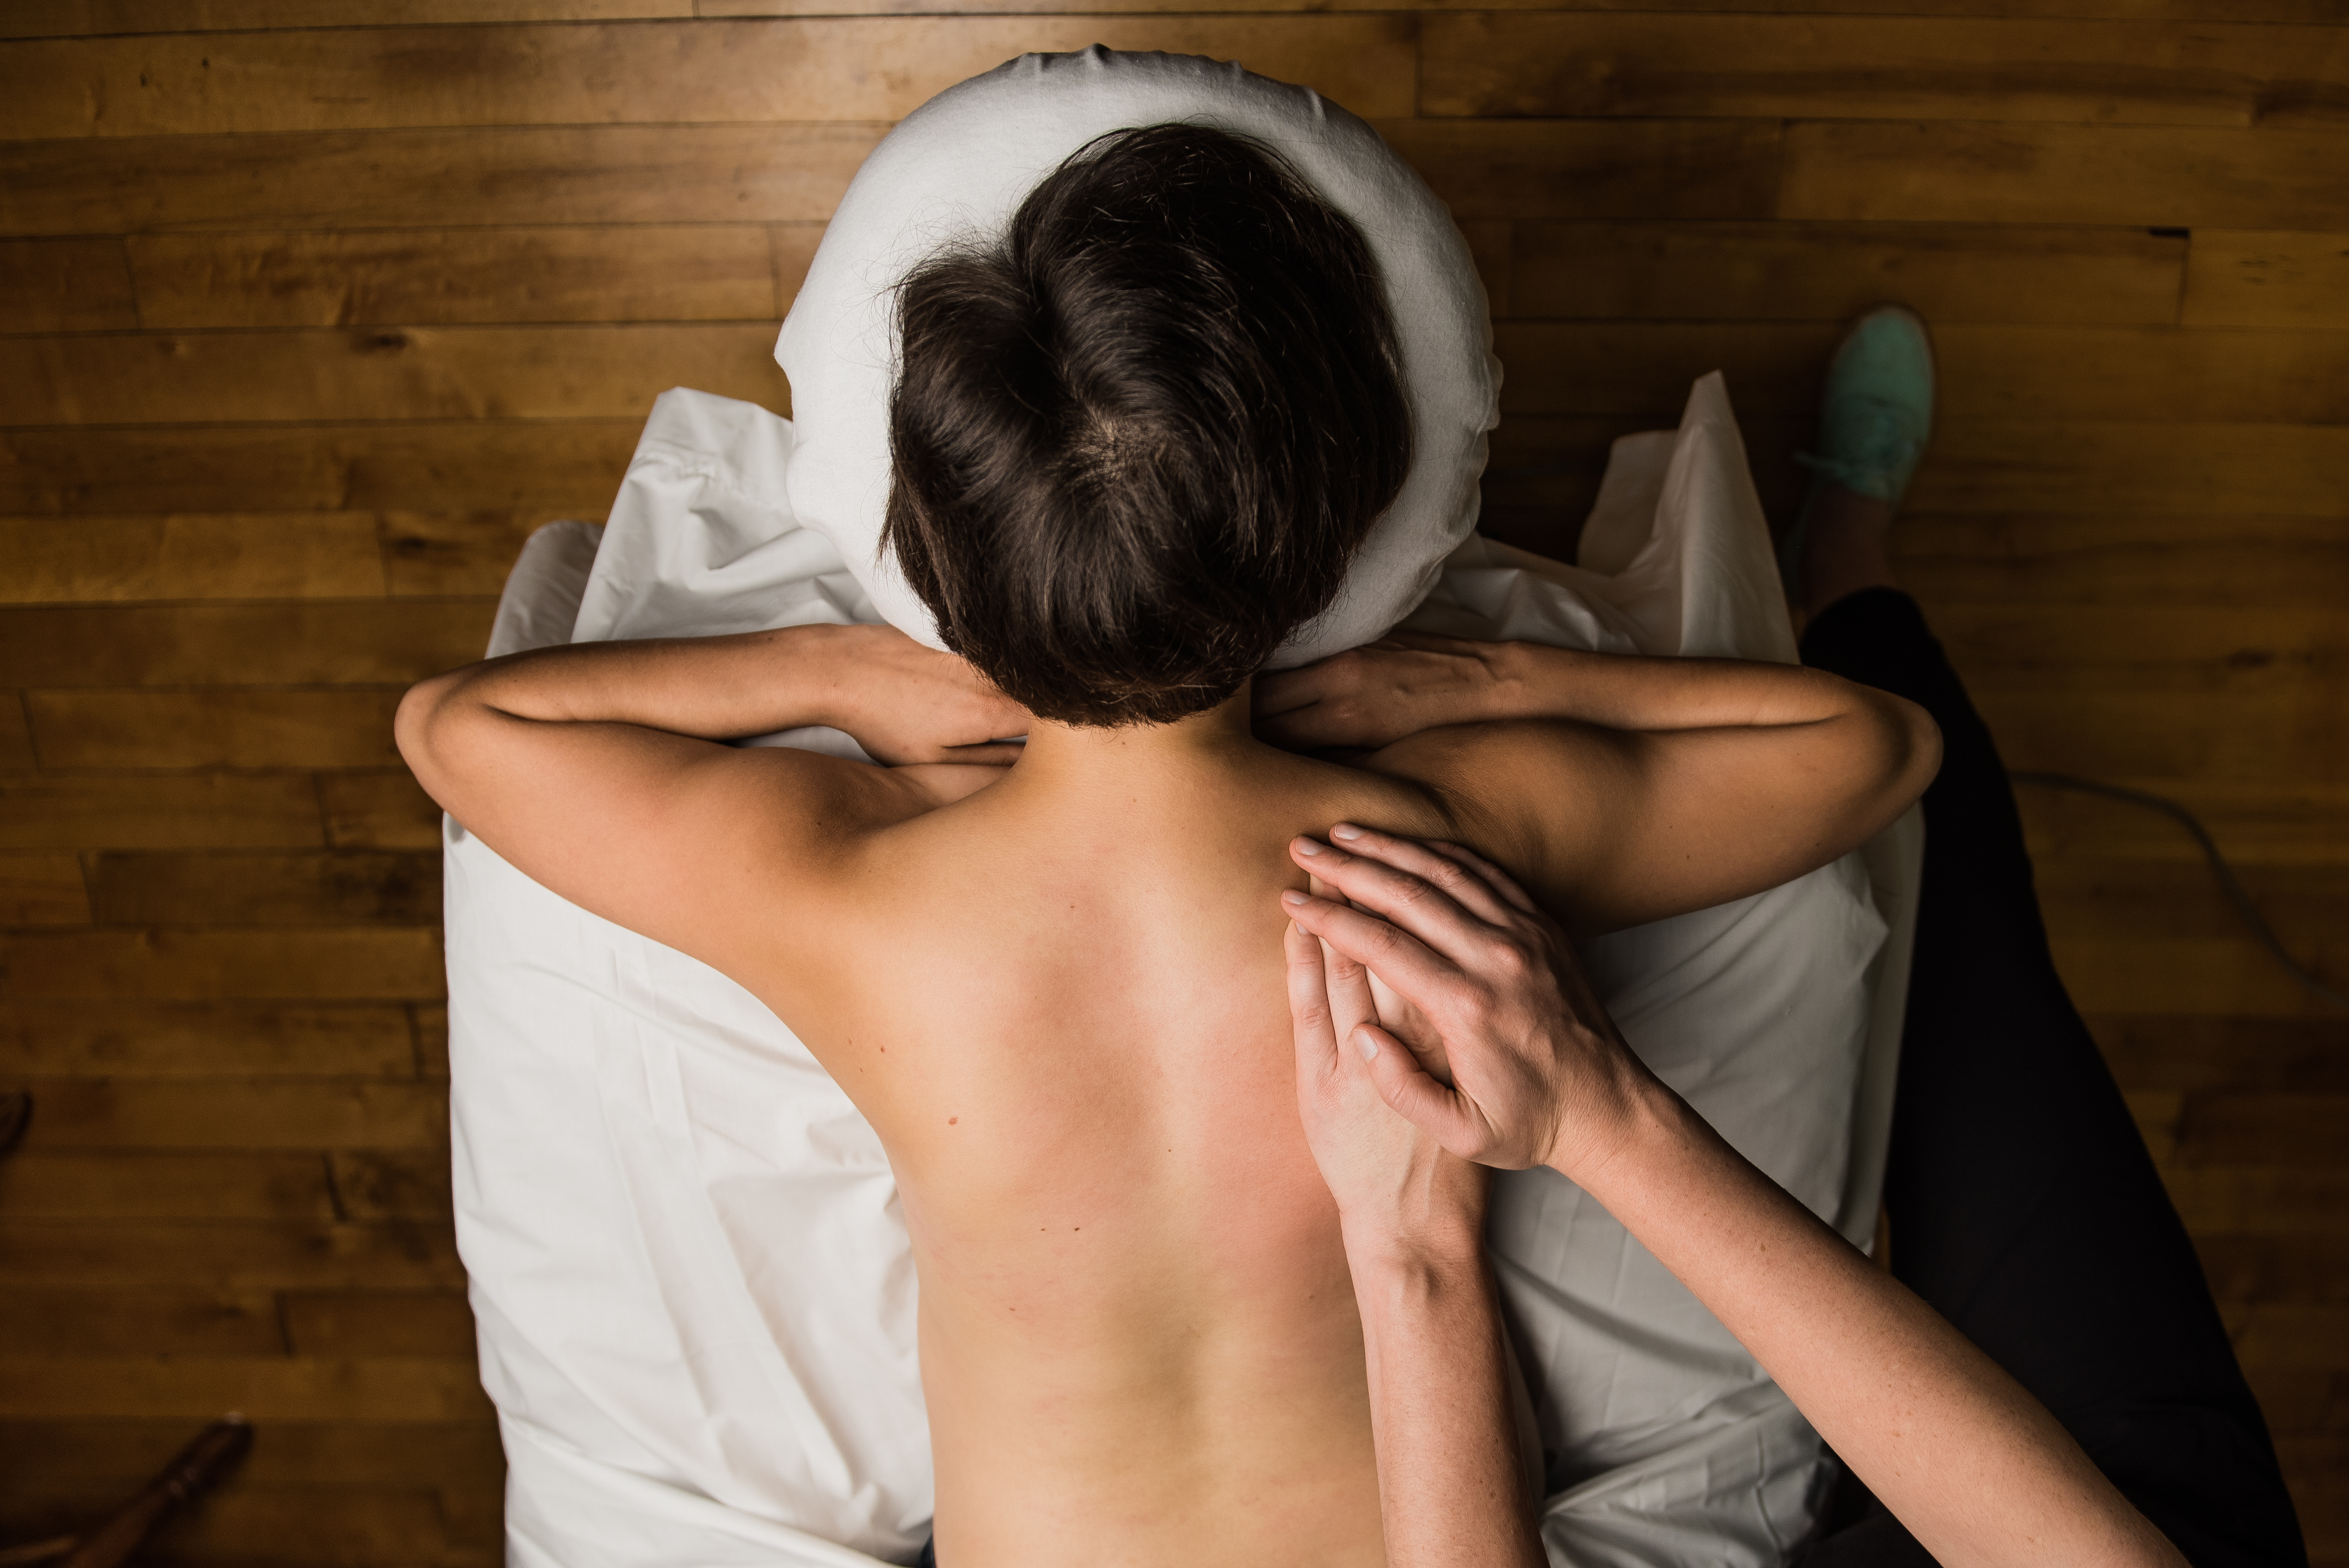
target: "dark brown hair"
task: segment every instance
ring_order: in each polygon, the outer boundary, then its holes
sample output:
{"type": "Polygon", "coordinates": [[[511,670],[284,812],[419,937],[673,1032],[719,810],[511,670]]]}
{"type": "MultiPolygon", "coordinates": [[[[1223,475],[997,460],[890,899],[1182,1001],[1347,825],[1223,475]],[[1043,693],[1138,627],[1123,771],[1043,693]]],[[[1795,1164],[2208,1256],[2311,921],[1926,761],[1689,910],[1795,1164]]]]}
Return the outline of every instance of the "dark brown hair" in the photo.
{"type": "Polygon", "coordinates": [[[883,536],[949,646],[1039,717],[1085,726],[1169,721],[1218,705],[1335,595],[1355,548],[1400,489],[1410,462],[1410,428],[1392,326],[1364,239],[1274,154],[1237,137],[1196,126],[1164,125],[1103,136],[1064,162],[1027,197],[998,247],[935,257],[901,285],[902,361],[891,404],[892,484],[883,536]]]}

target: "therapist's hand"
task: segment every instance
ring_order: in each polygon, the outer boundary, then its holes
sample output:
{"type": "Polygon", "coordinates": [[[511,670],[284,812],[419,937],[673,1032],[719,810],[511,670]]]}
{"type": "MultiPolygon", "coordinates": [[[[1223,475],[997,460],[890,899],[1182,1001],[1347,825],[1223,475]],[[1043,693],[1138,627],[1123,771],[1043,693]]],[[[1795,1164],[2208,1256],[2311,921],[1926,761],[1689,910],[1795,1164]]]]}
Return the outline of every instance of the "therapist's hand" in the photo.
{"type": "Polygon", "coordinates": [[[1480,1167],[1449,1154],[1430,1133],[1392,1112],[1350,1037],[1357,1026],[1379,1018],[1366,971],[1292,923],[1285,936],[1288,991],[1291,1008],[1299,1114],[1310,1150],[1338,1205],[1350,1251],[1430,1253],[1470,1261],[1477,1256],[1487,1175],[1480,1167]]]}
{"type": "MultiPolygon", "coordinates": [[[[1404,1033],[1422,1037],[1416,1049],[1383,1017],[1340,1017],[1339,1028],[1386,1105],[1455,1156],[1506,1170],[1547,1165],[1574,1179],[1603,1166],[1634,1130],[1649,1076],[1597,1000],[1563,931],[1502,872],[1473,853],[1340,824],[1326,843],[1304,838],[1291,842],[1292,857],[1317,882],[1313,892],[1283,894],[1294,927],[1377,978],[1409,1007],[1404,1033]],[[1450,1083],[1428,1070],[1424,1036],[1439,1038],[1448,1060],[1450,1083]]],[[[1299,950],[1291,937],[1292,999],[1299,950]]]]}
{"type": "Polygon", "coordinates": [[[1516,715],[1525,703],[1521,645],[1398,632],[1377,643],[1332,656],[1299,669],[1258,676],[1251,694],[1255,734],[1268,744],[1297,751],[1377,749],[1427,728],[1516,715]]]}

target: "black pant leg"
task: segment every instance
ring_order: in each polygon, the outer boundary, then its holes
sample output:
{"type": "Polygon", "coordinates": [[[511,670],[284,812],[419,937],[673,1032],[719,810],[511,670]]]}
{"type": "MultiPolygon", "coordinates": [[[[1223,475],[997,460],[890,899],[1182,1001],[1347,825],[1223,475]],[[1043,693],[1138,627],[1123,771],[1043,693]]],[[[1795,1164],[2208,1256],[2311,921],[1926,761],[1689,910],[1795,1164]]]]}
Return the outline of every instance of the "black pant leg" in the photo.
{"type": "MultiPolygon", "coordinates": [[[[2043,1400],[2118,1487],[2201,1568],[2306,1563],[2305,1550],[2261,1415],[2240,1374],[2196,1256],[2115,1082],[2056,973],[2042,923],[2017,808],[1992,740],[1912,599],[1890,589],[1851,594],[1814,619],[1802,640],[1805,662],[1919,702],[1942,727],[1945,763],[1924,799],[1927,837],[1920,908],[1886,1181],[1893,1272],[2043,1400]]],[[[1917,1563],[1931,1561],[1878,1504],[1854,1525],[1816,1543],[1812,1564],[1917,1563]]]]}

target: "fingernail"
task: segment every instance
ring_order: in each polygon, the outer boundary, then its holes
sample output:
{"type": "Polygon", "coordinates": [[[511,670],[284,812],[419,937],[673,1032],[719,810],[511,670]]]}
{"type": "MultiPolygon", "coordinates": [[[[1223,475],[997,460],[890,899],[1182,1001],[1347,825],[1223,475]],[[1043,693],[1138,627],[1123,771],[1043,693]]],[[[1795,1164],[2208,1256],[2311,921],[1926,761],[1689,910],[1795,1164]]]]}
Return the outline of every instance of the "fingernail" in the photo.
{"type": "Polygon", "coordinates": [[[1358,1028],[1353,1034],[1353,1040],[1364,1061],[1368,1062],[1375,1058],[1379,1052],[1379,1047],[1374,1037],[1365,1028],[1358,1028]]]}
{"type": "Polygon", "coordinates": [[[1350,824],[1342,823],[1335,826],[1330,830],[1330,838],[1341,841],[1349,841],[1361,837],[1362,830],[1350,824]]]}
{"type": "Polygon", "coordinates": [[[1295,846],[1299,853],[1309,856],[1319,855],[1323,851],[1324,846],[1309,838],[1300,838],[1296,842],[1295,846]]]}
{"type": "Polygon", "coordinates": [[[1301,907],[1307,903],[1307,895],[1296,890],[1285,890],[1280,896],[1284,904],[1293,908],[1301,907]]]}

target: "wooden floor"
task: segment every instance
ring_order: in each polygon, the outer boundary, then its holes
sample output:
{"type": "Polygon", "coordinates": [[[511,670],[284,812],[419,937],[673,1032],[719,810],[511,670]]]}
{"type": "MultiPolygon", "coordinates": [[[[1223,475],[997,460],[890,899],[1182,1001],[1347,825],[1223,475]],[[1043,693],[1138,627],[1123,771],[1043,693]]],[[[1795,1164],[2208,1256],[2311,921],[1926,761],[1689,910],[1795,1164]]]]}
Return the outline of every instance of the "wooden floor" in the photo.
{"type": "MultiPolygon", "coordinates": [[[[0,1083],[38,1095],[28,1145],[0,1171],[0,1543],[88,1522],[212,1413],[249,1411],[260,1439],[243,1476],[161,1544],[176,1563],[488,1564],[499,1560],[500,1450],[476,1377],[449,1215],[435,815],[391,751],[388,717],[404,683],[476,655],[517,542],[546,519],[603,515],[652,397],[676,383],[788,407],[771,342],[834,199],[886,125],[942,87],[1020,51],[1105,44],[1234,57],[1371,117],[1454,208],[1485,269],[1508,377],[1495,462],[1487,525],[1536,547],[1568,539],[1613,435],[1671,422],[1692,376],[1724,367],[1767,501],[1785,513],[1824,355],[1848,312],[1897,297],[1936,324],[1944,417],[1899,534],[1902,562],[2017,766],[2082,773],[2175,794],[2205,815],[2292,951],[2349,987],[2349,32],[2339,0],[1601,0],[1581,10],[1330,9],[1237,1],[1213,15],[1098,0],[1083,15],[961,15],[916,0],[843,16],[838,1],[510,0],[7,0],[0,16],[0,1083]]],[[[2033,796],[2025,800],[2061,961],[2160,1158],[2276,1431],[2318,1561],[2349,1564],[2349,1020],[2295,987],[2234,923],[2181,833],[2127,806],[2033,796]]]]}

